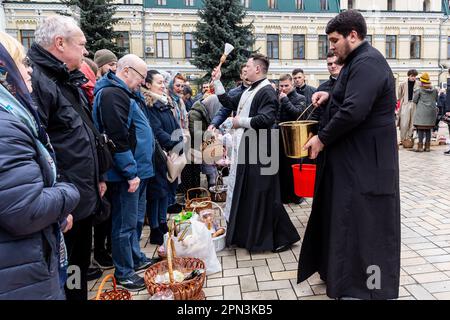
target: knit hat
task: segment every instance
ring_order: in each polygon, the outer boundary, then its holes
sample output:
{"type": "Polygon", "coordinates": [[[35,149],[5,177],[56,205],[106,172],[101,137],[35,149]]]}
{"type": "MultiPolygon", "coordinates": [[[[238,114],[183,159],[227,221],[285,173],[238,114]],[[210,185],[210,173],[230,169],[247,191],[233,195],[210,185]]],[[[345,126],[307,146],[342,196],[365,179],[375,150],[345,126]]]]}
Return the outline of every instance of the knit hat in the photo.
{"type": "Polygon", "coordinates": [[[111,62],[116,62],[118,61],[117,57],[114,53],[107,49],[103,49],[96,51],[94,57],[94,61],[100,69],[103,65],[110,63],[111,62]]]}
{"type": "Polygon", "coordinates": [[[425,84],[431,84],[430,78],[428,73],[426,72],[424,72],[421,76],[419,80],[421,80],[419,81],[425,84]]]}

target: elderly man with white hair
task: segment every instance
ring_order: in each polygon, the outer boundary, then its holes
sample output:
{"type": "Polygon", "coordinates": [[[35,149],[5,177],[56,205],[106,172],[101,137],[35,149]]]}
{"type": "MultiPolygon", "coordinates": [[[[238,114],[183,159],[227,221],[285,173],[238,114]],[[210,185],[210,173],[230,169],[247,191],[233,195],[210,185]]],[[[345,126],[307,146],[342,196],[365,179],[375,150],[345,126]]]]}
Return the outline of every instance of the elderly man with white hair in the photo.
{"type": "Polygon", "coordinates": [[[140,88],[145,82],[147,67],[144,61],[135,55],[130,54],[124,56],[118,61],[116,74],[110,71],[98,81],[95,89],[94,112],[94,118],[97,128],[102,132],[106,132],[116,146],[116,151],[114,155],[114,167],[107,172],[108,185],[112,200],[112,255],[115,268],[115,276],[119,285],[131,291],[138,291],[145,288],[144,280],[135,272],[147,268],[157,260],[147,258],[140,250],[139,242],[145,217],[146,203],[146,190],[148,179],[154,176],[153,155],[155,142],[153,132],[144,111],[146,107],[144,99],[140,92],[140,88]]]}
{"type": "MultiPolygon", "coordinates": [[[[81,270],[81,288],[77,287],[78,282],[73,283],[73,288],[65,287],[67,300],[87,300],[87,272],[90,262],[92,235],[92,225],[93,215],[98,209],[101,197],[106,190],[106,183],[100,182],[100,178],[96,145],[96,137],[92,129],[93,124],[87,99],[81,94],[80,86],[88,81],[78,69],[81,65],[83,57],[88,53],[85,48],[86,38],[76,22],[71,17],[57,16],[49,16],[38,27],[35,33],[35,42],[27,53],[32,62],[34,71],[32,75],[33,97],[38,107],[39,115],[54,147],[59,181],[74,183],[80,193],[81,201],[72,213],[74,220],[74,228],[65,234],[69,264],[75,267],[69,270],[81,270]]],[[[49,248],[49,250],[60,250],[60,248],[49,248]]]]}

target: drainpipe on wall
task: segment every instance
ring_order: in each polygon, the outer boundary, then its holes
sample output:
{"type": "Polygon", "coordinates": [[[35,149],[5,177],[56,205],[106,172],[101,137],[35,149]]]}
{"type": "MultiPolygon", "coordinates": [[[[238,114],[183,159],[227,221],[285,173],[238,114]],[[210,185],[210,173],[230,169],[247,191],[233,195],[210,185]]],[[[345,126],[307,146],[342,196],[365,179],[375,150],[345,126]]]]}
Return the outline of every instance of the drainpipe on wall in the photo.
{"type": "MultiPolygon", "coordinates": [[[[447,13],[445,19],[440,18],[439,33],[439,51],[438,62],[438,66],[440,69],[441,70],[438,77],[438,81],[440,82],[441,76],[443,73],[447,71],[445,66],[443,66],[441,62],[442,58],[442,52],[441,54],[442,48],[441,49],[442,44],[442,40],[441,36],[442,34],[442,30],[443,24],[449,20],[449,17],[447,13]]],[[[449,58],[450,58],[450,57],[446,57],[449,58]]]]}
{"type": "Polygon", "coordinates": [[[146,60],[145,43],[146,45],[145,36],[145,11],[144,2],[143,0],[142,9],[142,42],[143,58],[144,62],[146,60]]]}

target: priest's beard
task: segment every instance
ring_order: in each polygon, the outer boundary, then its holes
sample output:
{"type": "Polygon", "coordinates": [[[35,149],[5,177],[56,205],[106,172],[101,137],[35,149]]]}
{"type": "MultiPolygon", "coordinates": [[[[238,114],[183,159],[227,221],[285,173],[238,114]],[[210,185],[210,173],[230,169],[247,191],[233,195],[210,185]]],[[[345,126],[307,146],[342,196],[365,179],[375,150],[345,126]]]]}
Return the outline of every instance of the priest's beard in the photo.
{"type": "Polygon", "coordinates": [[[351,47],[348,41],[346,40],[342,49],[343,52],[339,52],[338,58],[336,62],[337,63],[341,65],[343,65],[344,64],[346,59],[348,56],[352,51],[351,47]]]}

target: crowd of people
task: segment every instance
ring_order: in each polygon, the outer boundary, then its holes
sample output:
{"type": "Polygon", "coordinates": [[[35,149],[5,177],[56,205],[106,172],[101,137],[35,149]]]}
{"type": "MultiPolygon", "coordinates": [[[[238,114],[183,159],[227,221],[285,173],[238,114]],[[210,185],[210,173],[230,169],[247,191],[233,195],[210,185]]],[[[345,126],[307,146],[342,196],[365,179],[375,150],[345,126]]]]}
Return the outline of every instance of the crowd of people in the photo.
{"type": "MultiPolygon", "coordinates": [[[[86,57],[86,38],[74,19],[62,16],[52,16],[43,20],[35,32],[35,41],[27,53],[17,40],[0,32],[0,132],[0,181],[0,299],[55,299],[86,300],[88,295],[87,280],[100,276],[103,270],[113,268],[118,285],[134,292],[145,289],[144,280],[138,273],[160,260],[143,254],[140,244],[145,223],[150,227],[150,244],[162,245],[168,229],[167,214],[180,212],[184,204],[179,195],[201,185],[200,173],[206,174],[208,188],[215,186],[218,174],[217,165],[202,158],[202,141],[215,136],[223,145],[225,157],[229,157],[227,198],[224,213],[227,223],[226,244],[253,251],[283,252],[301,239],[282,204],[303,202],[294,192],[292,165],[305,160],[318,164],[314,200],[299,259],[298,282],[304,281],[317,271],[327,285],[327,294],[334,298],[391,299],[398,297],[400,262],[400,214],[398,152],[395,109],[397,99],[393,74],[384,57],[365,40],[367,26],[361,14],[350,9],[330,20],[326,30],[332,47],[325,60],[331,77],[317,88],[307,85],[305,71],[297,68],[290,74],[281,75],[276,86],[266,78],[271,62],[263,54],[253,54],[240,69],[240,81],[234,89],[226,90],[221,81],[221,71],[218,66],[196,96],[182,75],[150,70],[142,59],[132,53],[119,58],[107,49],[96,51],[93,60],[86,57]],[[318,133],[303,147],[310,150],[309,159],[297,160],[286,157],[283,144],[277,134],[280,123],[298,119],[318,121],[318,133]],[[379,266],[383,271],[380,288],[367,288],[368,267],[379,266]],[[69,266],[77,266],[81,286],[71,287],[67,281],[69,266]],[[270,174],[265,156],[273,154],[278,149],[279,168],[270,174]],[[174,176],[171,164],[182,158],[180,171],[174,176]]],[[[450,115],[446,95],[433,88],[426,72],[417,80],[418,72],[410,69],[407,81],[400,86],[398,119],[403,147],[408,147],[416,127],[419,140],[417,151],[430,151],[431,130],[436,126],[436,104],[442,107],[441,115],[450,115]]]]}
{"type": "MultiPolygon", "coordinates": [[[[85,35],[72,18],[52,15],[41,22],[35,33],[35,40],[28,52],[13,38],[3,33],[0,60],[2,99],[0,112],[4,133],[1,140],[2,186],[0,193],[2,200],[0,223],[2,234],[2,252],[9,253],[0,265],[0,297],[8,299],[53,299],[86,300],[88,280],[100,276],[105,269],[115,268],[115,276],[119,285],[131,291],[142,290],[145,286],[144,279],[137,274],[159,260],[145,256],[140,247],[143,227],[147,221],[150,228],[150,243],[161,245],[168,230],[167,212],[178,213],[183,205],[178,196],[191,188],[200,186],[200,172],[205,173],[209,188],[215,185],[218,173],[215,165],[201,160],[202,142],[190,138],[207,133],[221,137],[225,131],[221,124],[237,111],[238,101],[248,88],[265,81],[269,65],[267,58],[258,54],[241,67],[241,83],[228,93],[214,94],[219,88],[208,82],[203,84],[201,92],[195,96],[182,75],[149,70],[143,60],[131,53],[120,58],[107,49],[98,50],[91,61],[87,56],[85,35]],[[168,158],[185,157],[189,160],[179,176],[169,179],[168,158]],[[79,286],[69,286],[67,280],[70,265],[79,269],[79,286]],[[199,154],[201,163],[193,159],[199,154]]],[[[232,199],[233,189],[229,194],[230,225],[239,226],[241,230],[230,229],[228,244],[241,246],[251,250],[284,250],[300,238],[284,209],[280,197],[278,173],[263,179],[258,166],[245,165],[254,178],[248,181],[261,188],[245,194],[250,198],[232,199]],[[254,196],[266,200],[259,207],[245,208],[254,196]],[[246,223],[235,223],[239,210],[249,211],[246,223]],[[256,217],[264,224],[253,232],[246,231],[256,217]]],[[[272,87],[262,88],[268,106],[250,112],[248,104],[245,113],[253,115],[252,123],[259,128],[270,129],[281,121],[293,119],[305,108],[304,97],[296,95],[292,105],[289,101],[295,91],[292,76],[284,75],[282,82],[288,84],[288,88],[281,87],[280,97],[272,87]],[[288,113],[278,112],[278,99],[291,106],[288,113]]],[[[237,178],[234,168],[229,176],[237,178]]]]}
{"type": "MultiPolygon", "coordinates": [[[[407,72],[408,79],[404,82],[400,84],[398,91],[397,113],[398,125],[400,132],[400,144],[406,149],[411,149],[416,152],[431,152],[431,137],[438,138],[439,126],[442,119],[447,123],[450,132],[450,122],[446,117],[450,116],[450,95],[446,94],[450,88],[444,89],[438,89],[432,85],[429,74],[425,71],[419,78],[417,70],[412,69],[407,72]],[[415,142],[414,131],[416,131],[418,140],[417,147],[414,148],[415,142]]],[[[450,150],[446,150],[443,154],[450,155],[450,150]]],[[[447,85],[450,84],[449,79],[447,85]]]]}

